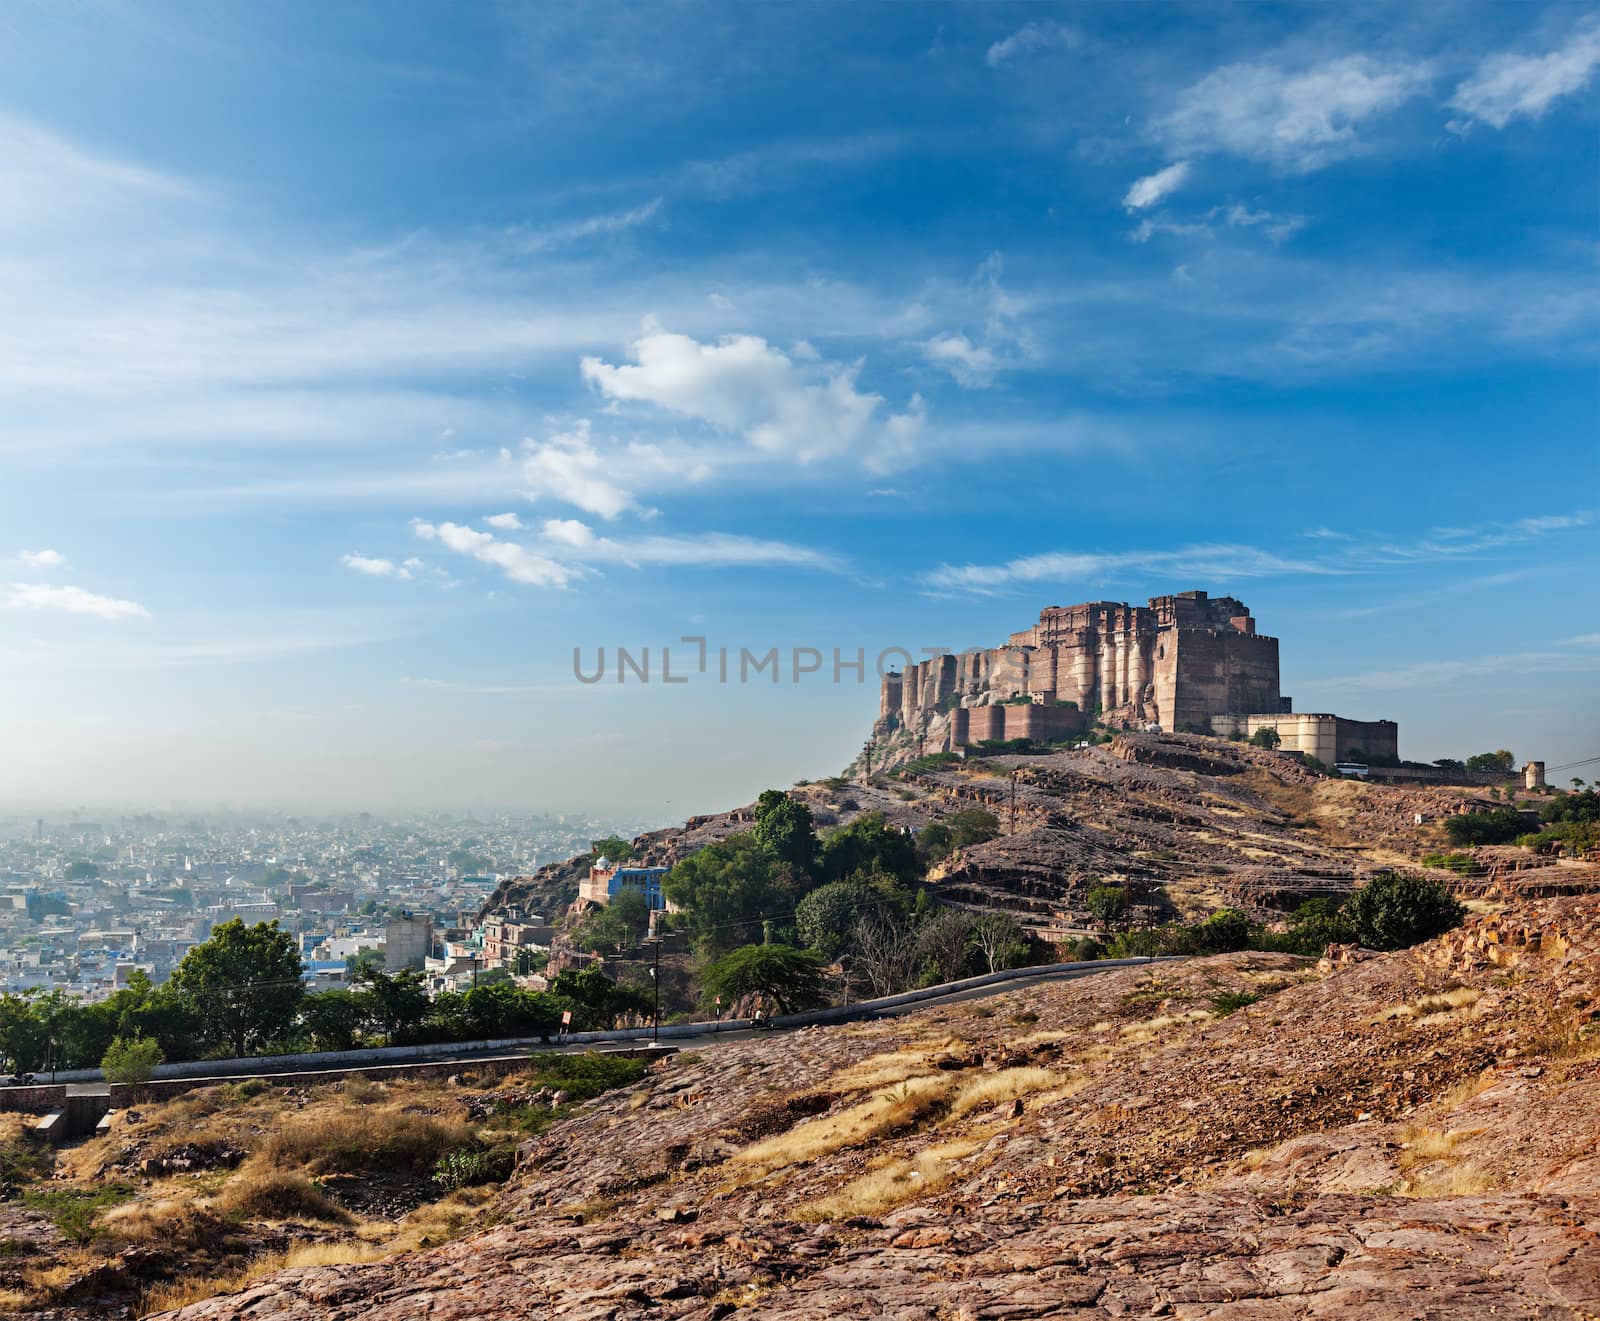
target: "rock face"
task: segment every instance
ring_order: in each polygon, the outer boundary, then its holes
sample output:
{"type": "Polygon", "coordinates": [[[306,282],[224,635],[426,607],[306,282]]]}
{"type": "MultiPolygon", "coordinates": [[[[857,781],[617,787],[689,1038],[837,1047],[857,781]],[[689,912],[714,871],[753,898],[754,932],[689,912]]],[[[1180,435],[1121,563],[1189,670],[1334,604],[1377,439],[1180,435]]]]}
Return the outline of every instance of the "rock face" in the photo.
{"type": "Polygon", "coordinates": [[[1600,997],[1600,898],[1575,896],[1526,903],[1414,950],[1316,965],[1287,955],[1239,954],[1114,971],[840,1030],[817,1029],[678,1056],[634,1088],[602,1098],[528,1146],[484,1233],[401,1259],[291,1271],[177,1313],[186,1321],[226,1318],[715,1318],[738,1312],[765,1317],[1017,1318],[1071,1315],[1211,1318],[1370,1317],[1590,1317],[1600,1310],[1600,1159],[1594,1150],[1600,1066],[1592,1013],[1600,997]]]}

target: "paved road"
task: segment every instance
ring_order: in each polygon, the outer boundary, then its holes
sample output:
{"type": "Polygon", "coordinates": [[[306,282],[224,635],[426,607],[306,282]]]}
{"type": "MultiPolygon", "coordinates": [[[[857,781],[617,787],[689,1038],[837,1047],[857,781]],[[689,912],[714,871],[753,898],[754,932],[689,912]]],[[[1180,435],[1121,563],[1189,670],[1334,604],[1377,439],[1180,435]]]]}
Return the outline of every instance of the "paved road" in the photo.
{"type": "MultiPolygon", "coordinates": [[[[1022,990],[1049,983],[1075,980],[1116,970],[1115,966],[1046,973],[988,985],[957,990],[904,1005],[880,1009],[847,1022],[873,1021],[1022,990]]],[[[745,1019],[731,1021],[722,1029],[687,1037],[675,1037],[661,1044],[687,1050],[706,1049],[798,1030],[780,1027],[754,1032],[745,1019]]],[[[571,1052],[635,1047],[651,1044],[651,1034],[645,1029],[637,1038],[556,1046],[549,1049],[571,1052]]],[[[424,1063],[481,1063],[487,1060],[525,1056],[533,1047],[510,1056],[505,1050],[470,1052],[429,1057],[424,1063]]],[[[100,1082],[67,1084],[67,1095],[108,1095],[107,1084],[100,1082]]],[[[236,1082],[251,1077],[272,1077],[275,1071],[265,1067],[259,1074],[234,1074],[214,1080],[236,1082]]],[[[360,1066],[337,1066],[340,1073],[360,1066]]],[[[38,1082],[46,1082],[49,1075],[39,1075],[38,1082]]],[[[385,1066],[375,1064],[367,1067],[375,1069],[385,1066]]],[[[818,1025],[828,1027],[842,1024],[818,1025]]]]}

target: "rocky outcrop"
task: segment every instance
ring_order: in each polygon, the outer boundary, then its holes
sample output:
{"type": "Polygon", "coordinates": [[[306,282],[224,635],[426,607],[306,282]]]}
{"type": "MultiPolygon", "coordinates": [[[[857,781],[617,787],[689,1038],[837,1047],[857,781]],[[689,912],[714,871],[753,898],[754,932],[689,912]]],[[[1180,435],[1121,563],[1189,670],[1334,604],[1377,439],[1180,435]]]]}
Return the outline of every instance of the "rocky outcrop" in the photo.
{"type": "Polygon", "coordinates": [[[531,1144],[484,1233],[402,1259],[288,1272],[183,1311],[184,1321],[230,1318],[714,1318],[736,1313],[775,1318],[1138,1316],[1209,1318],[1337,1316],[1586,1317],[1600,1310],[1600,1163],[1593,1150],[1600,1053],[1574,1009],[1600,1000],[1600,900],[1577,896],[1527,905],[1414,950],[1347,961],[1320,976],[1308,960],[1254,953],[1127,969],[837,1031],[817,1029],[675,1057],[637,1087],[601,1099],[531,1144]],[[1518,950],[1512,972],[1489,951],[1518,950]]]}

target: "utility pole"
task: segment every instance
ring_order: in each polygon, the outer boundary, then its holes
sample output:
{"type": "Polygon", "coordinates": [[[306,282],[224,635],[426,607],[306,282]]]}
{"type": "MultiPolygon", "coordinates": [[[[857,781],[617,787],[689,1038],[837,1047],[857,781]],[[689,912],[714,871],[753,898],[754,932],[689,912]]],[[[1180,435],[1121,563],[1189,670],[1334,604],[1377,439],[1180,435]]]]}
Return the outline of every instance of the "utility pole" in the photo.
{"type": "Polygon", "coordinates": [[[659,1044],[660,968],[660,960],[661,940],[657,938],[651,942],[654,947],[654,964],[652,972],[654,999],[653,1018],[653,1044],[659,1044]]]}

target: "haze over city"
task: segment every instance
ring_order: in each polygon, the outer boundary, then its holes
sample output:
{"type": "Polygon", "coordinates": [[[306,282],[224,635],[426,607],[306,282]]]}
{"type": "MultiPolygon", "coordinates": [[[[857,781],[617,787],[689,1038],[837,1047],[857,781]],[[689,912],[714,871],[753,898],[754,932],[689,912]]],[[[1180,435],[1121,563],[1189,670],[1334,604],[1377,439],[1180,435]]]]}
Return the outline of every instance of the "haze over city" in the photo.
{"type": "Polygon", "coordinates": [[[1502,747],[1555,766],[1593,756],[1600,741],[1596,345],[1598,15],[1584,5],[1262,8],[975,6],[328,7],[88,4],[13,7],[0,53],[0,667],[0,805],[17,814],[92,805],[408,810],[520,809],[662,823],[748,801],[760,787],[835,774],[856,755],[878,706],[877,654],[993,645],[1052,605],[1205,589],[1240,596],[1282,648],[1282,685],[1299,709],[1399,722],[1401,756],[1428,761],[1502,747]],[[719,648],[781,653],[780,681],[717,682],[719,648]],[[616,647],[653,655],[651,682],[616,683],[616,647]],[[573,669],[605,647],[608,680],[580,683],[573,669]],[[815,648],[823,669],[793,681],[794,648],[815,648]],[[689,683],[659,681],[662,646],[689,683]],[[833,650],[866,666],[833,679],[833,650]]]}

